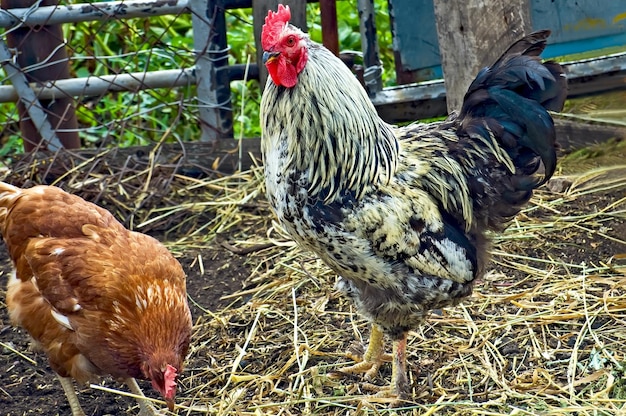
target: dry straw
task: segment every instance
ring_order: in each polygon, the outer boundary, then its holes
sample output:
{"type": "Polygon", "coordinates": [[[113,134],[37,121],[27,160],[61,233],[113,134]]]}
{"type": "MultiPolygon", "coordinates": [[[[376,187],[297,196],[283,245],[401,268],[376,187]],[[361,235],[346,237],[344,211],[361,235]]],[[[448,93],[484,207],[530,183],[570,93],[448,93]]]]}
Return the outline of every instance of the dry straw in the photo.
{"type": "MultiPolygon", "coordinates": [[[[224,177],[214,174],[194,179],[179,173],[180,164],[156,164],[157,154],[143,164],[130,159],[116,165],[101,154],[78,164],[74,161],[66,172],[54,175],[32,160],[12,172],[9,179],[37,182],[46,178],[111,210],[133,228],[160,236],[178,256],[221,246],[241,255],[251,272],[241,290],[226,297],[229,306],[221,310],[203,310],[196,318],[189,362],[180,382],[177,414],[262,415],[330,415],[393,414],[438,415],[612,415],[626,413],[626,293],[626,166],[603,168],[577,175],[559,177],[552,192],[543,188],[503,234],[494,236],[493,260],[485,277],[476,284],[474,295],[459,306],[433,312],[427,323],[410,335],[408,357],[413,399],[398,409],[389,409],[385,401],[372,398],[365,382],[356,377],[335,379],[328,374],[348,362],[344,352],[367,338],[369,327],[346,300],[332,289],[336,276],[312,254],[298,250],[275,223],[263,195],[261,168],[224,177]]],[[[381,385],[389,381],[390,369],[387,365],[376,383],[381,385]]],[[[204,267],[201,255],[193,267],[204,267]]]]}

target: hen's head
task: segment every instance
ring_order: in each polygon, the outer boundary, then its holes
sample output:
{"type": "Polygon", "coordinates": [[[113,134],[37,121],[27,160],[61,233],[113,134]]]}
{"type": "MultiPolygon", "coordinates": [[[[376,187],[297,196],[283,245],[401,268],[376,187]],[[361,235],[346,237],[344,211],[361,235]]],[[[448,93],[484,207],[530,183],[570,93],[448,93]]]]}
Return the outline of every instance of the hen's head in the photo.
{"type": "Polygon", "coordinates": [[[269,74],[276,85],[290,88],[295,86],[297,82],[297,76],[304,68],[308,58],[308,50],[307,45],[308,37],[300,30],[288,23],[291,17],[289,7],[279,4],[277,12],[269,11],[262,29],[261,41],[264,52],[263,57],[263,61],[268,70],[269,74]]]}
{"type": "Polygon", "coordinates": [[[153,387],[156,391],[158,391],[165,401],[170,411],[174,411],[174,403],[176,392],[176,380],[178,373],[178,369],[170,364],[165,363],[158,365],[149,361],[145,363],[144,374],[150,380],[153,387]]]}

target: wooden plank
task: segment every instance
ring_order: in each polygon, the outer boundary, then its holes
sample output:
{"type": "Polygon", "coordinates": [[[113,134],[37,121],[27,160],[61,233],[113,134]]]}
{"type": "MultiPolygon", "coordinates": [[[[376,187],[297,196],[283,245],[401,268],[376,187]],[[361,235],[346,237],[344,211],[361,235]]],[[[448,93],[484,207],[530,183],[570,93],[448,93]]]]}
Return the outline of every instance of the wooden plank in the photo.
{"type": "Polygon", "coordinates": [[[374,1],[372,0],[358,0],[357,3],[359,13],[360,27],[364,69],[363,76],[365,87],[370,97],[373,97],[383,89],[382,78],[382,69],[376,31],[374,1]]]}
{"type": "MultiPolygon", "coordinates": [[[[34,68],[25,73],[28,81],[43,85],[50,81],[70,78],[68,58],[61,25],[44,25],[36,28],[18,27],[7,32],[6,37],[7,45],[11,48],[16,48],[19,52],[15,58],[19,68],[34,68]],[[44,67],[41,62],[49,62],[44,67]]],[[[64,147],[69,148],[79,148],[81,143],[77,131],[77,121],[72,97],[65,96],[52,100],[40,100],[41,105],[52,128],[57,131],[57,135],[64,147]]],[[[45,145],[36,125],[32,121],[23,102],[19,101],[17,106],[20,120],[20,128],[25,150],[30,151],[45,145]]],[[[58,4],[58,0],[44,0],[40,3],[36,0],[2,0],[0,4],[3,9],[22,8],[38,5],[43,6],[53,6],[58,4]]]]}
{"type": "Polygon", "coordinates": [[[626,127],[604,123],[592,122],[583,122],[564,118],[557,115],[555,119],[556,136],[559,150],[566,153],[572,151],[612,140],[626,140],[626,127]]]}
{"type": "Polygon", "coordinates": [[[530,31],[530,16],[527,0],[469,0],[455,3],[454,7],[450,7],[450,2],[445,0],[434,0],[435,19],[437,26],[437,32],[447,93],[447,107],[449,112],[460,109],[465,92],[479,70],[495,61],[510,44],[530,31]]]}
{"type": "Polygon", "coordinates": [[[438,80],[404,86],[385,88],[373,97],[372,101],[381,117],[388,123],[399,123],[441,116],[445,115],[447,111],[446,104],[446,91],[443,81],[438,80]]]}
{"type": "Polygon", "coordinates": [[[322,30],[323,45],[337,56],[339,55],[339,49],[338,26],[337,21],[336,0],[320,0],[320,14],[322,30]]]}

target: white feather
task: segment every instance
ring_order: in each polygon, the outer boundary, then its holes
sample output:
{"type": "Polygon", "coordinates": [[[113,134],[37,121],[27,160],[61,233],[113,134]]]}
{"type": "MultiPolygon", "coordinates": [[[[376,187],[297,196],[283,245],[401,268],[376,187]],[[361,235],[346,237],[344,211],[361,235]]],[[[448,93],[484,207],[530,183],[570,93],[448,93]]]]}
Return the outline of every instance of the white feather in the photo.
{"type": "Polygon", "coordinates": [[[54,319],[61,325],[68,329],[73,331],[74,330],[71,325],[68,317],[52,309],[51,313],[54,319]]]}

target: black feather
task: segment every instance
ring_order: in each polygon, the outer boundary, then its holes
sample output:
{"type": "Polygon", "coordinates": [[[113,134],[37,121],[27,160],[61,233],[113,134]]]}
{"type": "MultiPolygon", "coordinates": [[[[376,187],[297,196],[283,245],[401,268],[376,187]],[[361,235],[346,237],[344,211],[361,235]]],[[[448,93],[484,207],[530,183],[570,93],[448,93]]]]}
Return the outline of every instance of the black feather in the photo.
{"type": "MultiPolygon", "coordinates": [[[[486,161],[471,173],[490,186],[477,186],[475,180],[472,188],[475,208],[479,221],[497,229],[502,221],[515,215],[532,194],[532,190],[547,181],[556,169],[556,140],[553,120],[547,111],[561,111],[567,94],[567,81],[562,67],[556,62],[542,62],[539,56],[545,48],[550,31],[545,30],[530,34],[512,45],[492,66],[482,69],[468,89],[458,119],[457,135],[468,140],[492,141],[491,148],[500,147],[508,154],[515,168],[513,172],[505,171],[497,156],[483,157],[486,161]],[[534,176],[542,163],[544,167],[543,177],[534,176]]],[[[456,156],[461,162],[468,157],[461,153],[456,156]]],[[[491,154],[491,150],[485,149],[486,154],[491,154]]]]}

